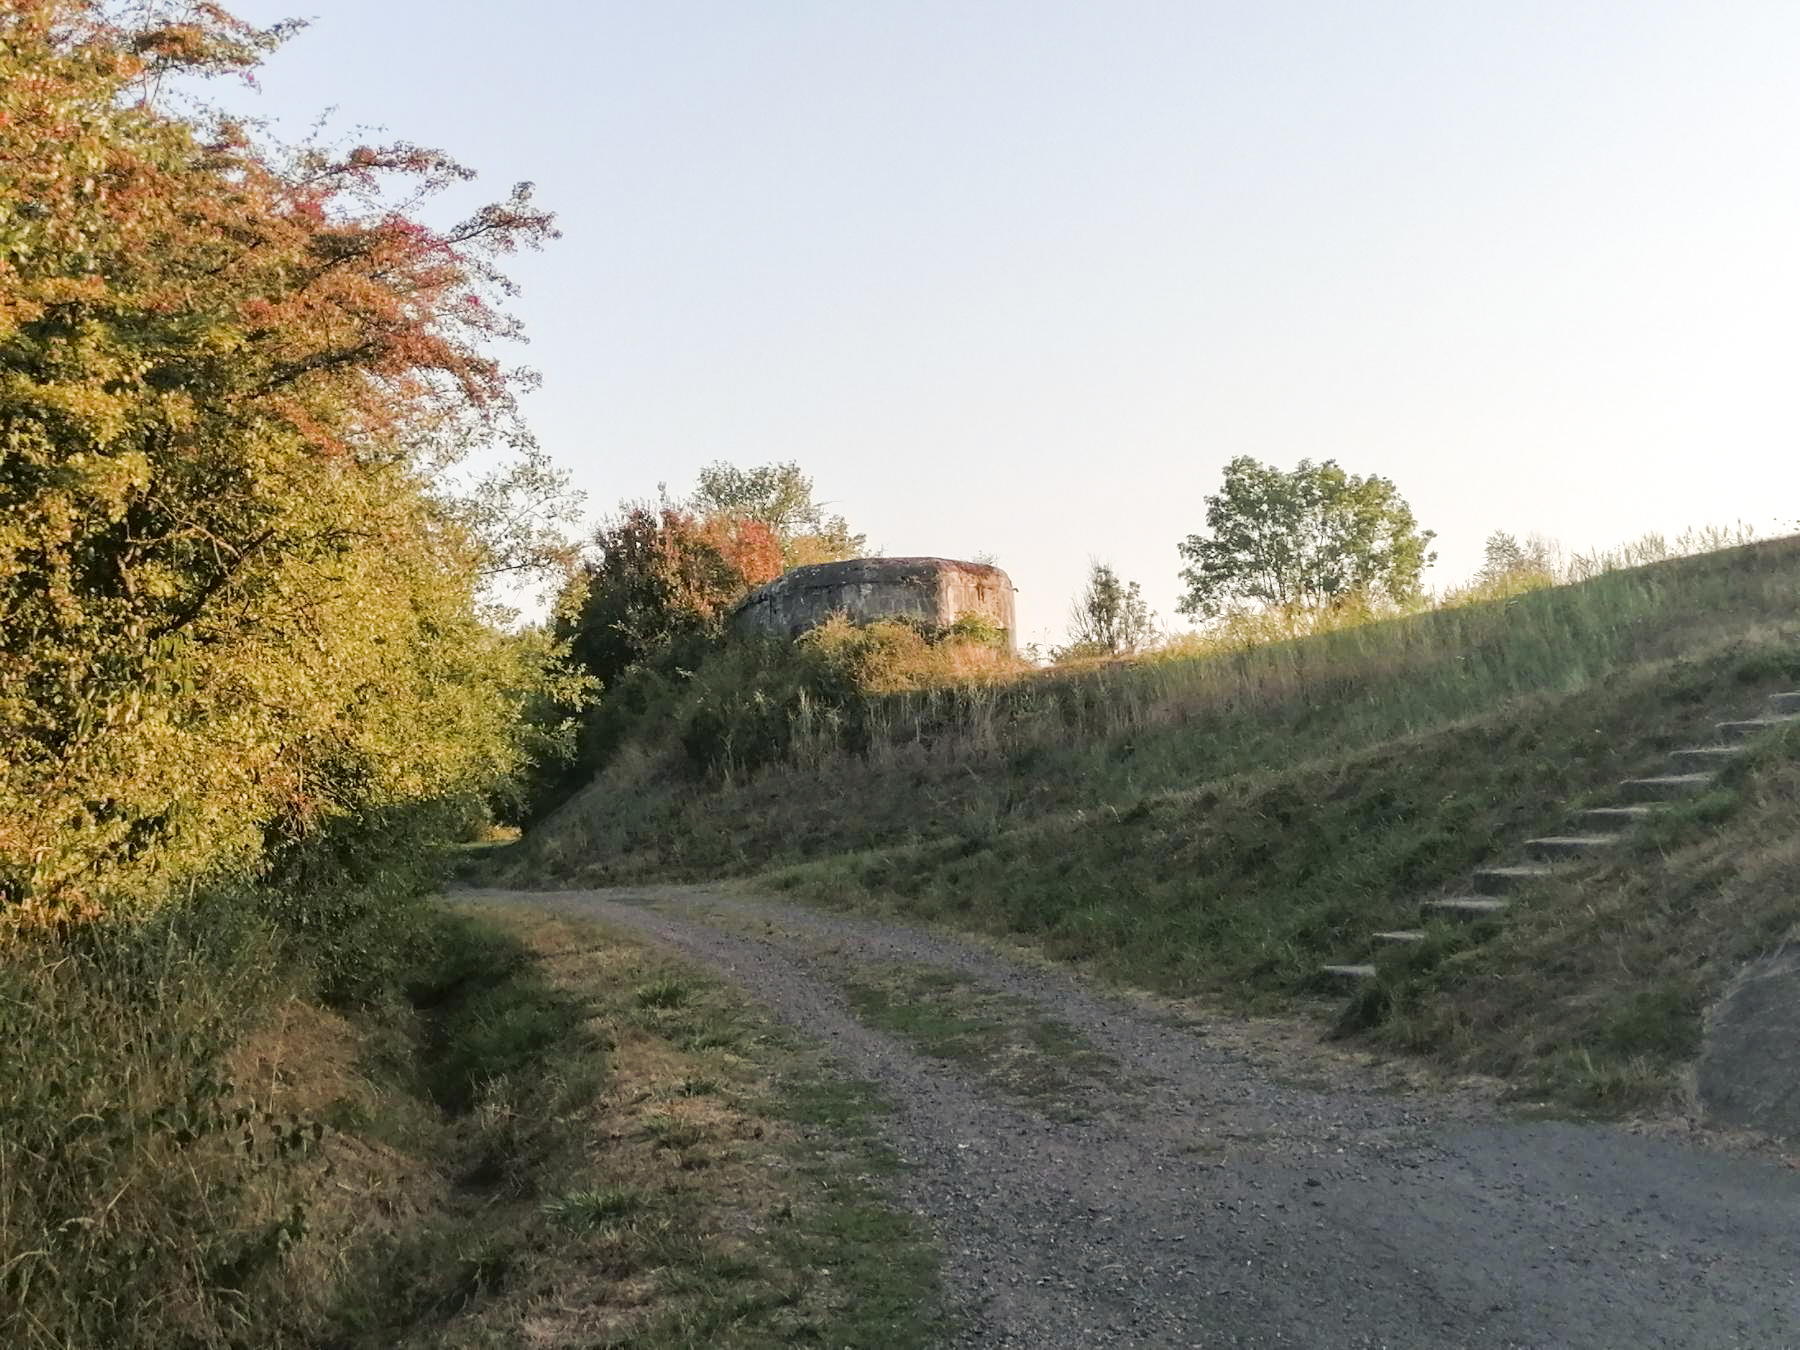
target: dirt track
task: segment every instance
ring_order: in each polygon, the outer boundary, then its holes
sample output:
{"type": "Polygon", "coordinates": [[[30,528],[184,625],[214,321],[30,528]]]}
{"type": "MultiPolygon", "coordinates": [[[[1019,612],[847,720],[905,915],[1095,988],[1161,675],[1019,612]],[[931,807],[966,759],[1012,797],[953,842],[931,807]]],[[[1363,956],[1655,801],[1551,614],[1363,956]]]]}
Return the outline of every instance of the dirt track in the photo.
{"type": "Polygon", "coordinates": [[[854,1071],[884,1084],[899,1104],[893,1142],[911,1164],[901,1196],[935,1223],[946,1249],[948,1284],[965,1317],[961,1345],[1024,1347],[1138,1346],[1800,1348],[1800,1173],[1777,1160],[1619,1128],[1503,1119],[1478,1092],[1415,1093],[1277,1027],[1179,1025],[1142,1005],[1092,992],[1058,972],[1008,960],[979,945],[877,922],[821,914],[700,887],[571,892],[461,891],[461,897],[582,912],[667,943],[740,985],[775,1014],[828,1043],[854,1071]],[[842,963],[892,961],[948,966],[1039,1005],[1125,1065],[1133,1080],[1086,1120],[1068,1124],[991,1097],[979,1082],[859,1023],[830,976],[842,963]]]}

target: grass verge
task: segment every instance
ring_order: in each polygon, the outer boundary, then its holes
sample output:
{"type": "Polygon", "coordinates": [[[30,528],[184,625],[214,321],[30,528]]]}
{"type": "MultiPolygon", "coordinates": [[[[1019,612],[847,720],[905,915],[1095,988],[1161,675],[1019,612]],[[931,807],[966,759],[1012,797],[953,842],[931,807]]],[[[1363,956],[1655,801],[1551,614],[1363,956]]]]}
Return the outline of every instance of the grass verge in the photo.
{"type": "Polygon", "coordinates": [[[1145,798],[1127,808],[982,837],[943,839],[771,871],[769,886],[828,905],[849,905],[1028,938],[1055,956],[1081,961],[1119,982],[1253,1012],[1336,1004],[1337,990],[1317,974],[1324,961],[1376,959],[1382,975],[1341,1024],[1381,1044],[1513,1080],[1520,1092],[1585,1110],[1620,1112],[1656,1106],[1677,1092],[1700,1033],[1702,1010],[1740,963],[1775,943],[1800,921],[1790,824],[1800,805],[1800,780],[1783,767],[1781,737],[1734,765],[1716,792],[1673,809],[1609,864],[1571,869],[1520,899],[1504,924],[1431,926],[1426,943],[1408,949],[1377,948],[1372,933],[1417,924],[1420,900],[1465,887],[1471,868],[1506,857],[1528,836],[1567,832],[1572,808],[1610,803],[1620,778],[1657,769],[1667,748],[1704,738],[1713,719],[1751,711],[1765,690],[1800,682],[1800,650],[1729,647],[1694,660],[1654,666],[1566,694],[1514,701],[1503,710],[1347,757],[1145,798]]]}
{"type": "Polygon", "coordinates": [[[1344,1025],[1369,1027],[1378,1042],[1513,1080],[1516,1095],[1607,1115],[1636,1112],[1685,1098],[1688,1066],[1700,1048],[1705,1010],[1742,964],[1800,935],[1800,841],[1793,824],[1800,811],[1800,735],[1791,732],[1764,739],[1722,773],[1716,790],[1671,807],[1604,862],[1565,870],[1521,897],[1506,921],[1479,932],[1447,932],[1439,940],[1383,958],[1375,985],[1352,1002],[1344,1025]]]}
{"type": "Polygon", "coordinates": [[[808,705],[788,708],[755,670],[736,672],[746,684],[727,701],[796,724],[776,737],[757,719],[734,732],[734,742],[767,735],[787,748],[758,771],[698,776],[665,739],[681,719],[668,708],[647,717],[595,781],[506,852],[506,882],[600,884],[708,879],[934,840],[967,840],[1096,813],[1129,811],[1139,800],[1306,764],[1347,761],[1419,735],[1490,715],[1519,699],[1553,698],[1735,647],[1792,642],[1797,632],[1793,597],[1800,588],[1800,536],[1600,575],[1586,582],[1295,639],[1185,656],[1178,653],[985,683],[860,696],[829,717],[808,705]]]}
{"type": "Polygon", "coordinates": [[[1094,1049],[1074,1028],[1047,1016],[1032,1001],[994,991],[957,972],[918,963],[887,963],[857,967],[836,977],[856,1015],[869,1025],[904,1039],[924,1056],[955,1064],[998,1095],[1063,1121],[1092,1116],[1091,1089],[1116,1086],[1121,1072],[1117,1060],[1094,1049]]]}
{"type": "Polygon", "coordinates": [[[883,1104],[805,1045],[772,1031],[722,988],[662,955],[595,927],[521,913],[445,913],[396,892],[330,901],[331,940],[302,942],[256,896],[216,895],[143,921],[109,920],[12,946],[0,961],[0,1031],[15,1050],[0,1061],[0,1344],[27,1350],[106,1346],[110,1350],[553,1346],[925,1346],[938,1336],[937,1261],[928,1233],[890,1203],[881,1178],[895,1163],[876,1135],[883,1104]],[[359,991],[360,1000],[322,1003],[325,989],[359,991]]]}
{"type": "Polygon", "coordinates": [[[881,1179],[897,1165],[876,1131],[884,1106],[868,1085],[841,1078],[828,1060],[757,1016],[736,995],[676,960],[594,924],[510,907],[455,913],[458,936],[439,970],[421,1079],[454,1119],[448,1200],[436,1218],[392,1245],[339,1309],[344,1345],[734,1347],[816,1344],[878,1348],[933,1345],[942,1332],[935,1248],[920,1224],[889,1201],[881,1179]]]}

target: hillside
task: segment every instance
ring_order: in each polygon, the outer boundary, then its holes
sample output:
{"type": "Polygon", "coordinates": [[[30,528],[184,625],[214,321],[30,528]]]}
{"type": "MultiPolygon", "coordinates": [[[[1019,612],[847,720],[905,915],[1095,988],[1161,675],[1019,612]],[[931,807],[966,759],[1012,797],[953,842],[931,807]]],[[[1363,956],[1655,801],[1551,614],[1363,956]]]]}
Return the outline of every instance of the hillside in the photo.
{"type": "MultiPolygon", "coordinates": [[[[1527,837],[1564,832],[1571,808],[1610,803],[1618,780],[1657,770],[1670,750],[1707,739],[1713,721],[1755,713],[1765,694],[1800,683],[1800,539],[1788,539],[1604,574],[1584,583],[1205,659],[1152,661],[872,697],[825,714],[800,702],[816,729],[760,772],[698,775],[678,747],[684,709],[626,748],[602,776],[530,835],[505,864],[513,879],[552,884],[741,877],[821,903],[884,908],[1028,941],[1137,986],[1249,1008],[1342,1003],[1321,963],[1368,955],[1371,931],[1412,923],[1422,898],[1455,891],[1477,865],[1508,860],[1527,837]]],[[[1378,990],[1357,1000],[1345,1027],[1582,1103],[1626,1107],[1663,1099],[1697,1042],[1700,1011],[1738,964],[1800,922],[1788,828],[1800,775],[1782,743],[1755,749],[1710,792],[1666,816],[1620,860],[1576,870],[1523,899],[1503,932],[1450,927],[1385,963],[1378,990]]]]}

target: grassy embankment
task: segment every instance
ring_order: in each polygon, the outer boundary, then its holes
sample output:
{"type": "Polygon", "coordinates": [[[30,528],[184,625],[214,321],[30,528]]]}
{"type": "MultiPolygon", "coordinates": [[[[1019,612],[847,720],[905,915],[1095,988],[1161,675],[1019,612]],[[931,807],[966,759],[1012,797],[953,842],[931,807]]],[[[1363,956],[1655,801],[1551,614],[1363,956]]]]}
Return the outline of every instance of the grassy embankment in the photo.
{"type": "Polygon", "coordinates": [[[358,937],[325,952],[264,920],[245,897],[216,898],[146,922],[99,924],[0,962],[0,1031],[14,1049],[0,1066],[0,1343],[21,1347],[406,1346],[762,1346],[806,1341],[867,1347],[929,1344],[937,1327],[935,1256],[925,1235],[869,1181],[895,1165],[871,1131],[882,1103],[693,970],[597,926],[511,913],[445,913],[391,892],[366,909],[358,937]]]}
{"type": "MultiPolygon", "coordinates": [[[[1668,749],[1707,738],[1712,720],[1756,712],[1763,693],[1800,683],[1800,538],[1607,572],[1584,582],[1263,647],[870,698],[837,713],[799,704],[780,760],[756,773],[696,778],[653,740],[635,747],[514,851],[513,874],[562,883],[744,876],[825,903],[878,907],[1030,940],[1134,985],[1256,1009],[1313,1002],[1330,991],[1315,972],[1322,961],[1367,956],[1371,931],[1415,923],[1420,899],[1461,889],[1472,867],[1504,857],[1529,835],[1566,831],[1571,806],[1610,803],[1618,779],[1659,770],[1668,749]]],[[[1583,869],[1529,897],[1502,931],[1436,930],[1424,949],[1387,958],[1379,990],[1358,1002],[1351,1023],[1380,1041],[1519,1080],[1522,1089],[1589,1105],[1637,1107],[1671,1092],[1697,1039],[1700,1010],[1735,965],[1800,922],[1789,829],[1797,784],[1792,758],[1778,745],[1642,840],[1620,862],[1583,869]]]]}

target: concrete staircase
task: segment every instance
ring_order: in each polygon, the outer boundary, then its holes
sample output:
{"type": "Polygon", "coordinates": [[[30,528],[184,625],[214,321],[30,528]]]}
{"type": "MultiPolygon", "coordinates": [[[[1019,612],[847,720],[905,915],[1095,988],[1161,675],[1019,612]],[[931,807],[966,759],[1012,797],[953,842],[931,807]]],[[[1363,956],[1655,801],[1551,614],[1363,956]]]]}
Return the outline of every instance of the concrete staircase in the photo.
{"type": "MultiPolygon", "coordinates": [[[[1573,822],[1576,833],[1525,840],[1520,863],[1477,868],[1467,894],[1424,901],[1419,908],[1421,921],[1465,921],[1503,919],[1515,892],[1550,876],[1560,865],[1603,857],[1619,847],[1627,833],[1680,798],[1704,791],[1715,779],[1719,768],[1744,750],[1747,741],[1766,732],[1800,724],[1800,691],[1772,694],[1764,716],[1715,724],[1716,744],[1675,750],[1670,754],[1671,773],[1628,780],[1620,785],[1621,804],[1580,811],[1573,822]]],[[[1378,969],[1374,963],[1326,964],[1322,973],[1351,983],[1374,979],[1378,969]]],[[[1406,928],[1373,933],[1374,941],[1385,946],[1403,946],[1425,940],[1424,928],[1406,928]]]]}

